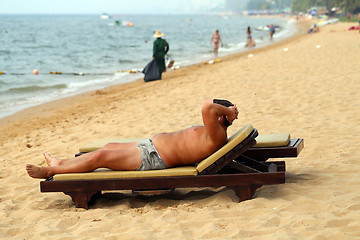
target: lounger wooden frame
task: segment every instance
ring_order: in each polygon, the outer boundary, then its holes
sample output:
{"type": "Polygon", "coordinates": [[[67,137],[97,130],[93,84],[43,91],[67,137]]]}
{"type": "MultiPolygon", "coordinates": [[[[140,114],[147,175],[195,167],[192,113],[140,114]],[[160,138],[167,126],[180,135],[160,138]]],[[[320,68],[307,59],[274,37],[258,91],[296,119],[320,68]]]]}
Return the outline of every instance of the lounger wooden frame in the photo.
{"type": "Polygon", "coordinates": [[[246,152],[235,159],[238,166],[241,166],[241,171],[245,173],[253,173],[267,171],[271,171],[275,163],[277,167],[277,171],[286,171],[286,166],[285,161],[278,161],[273,162],[271,161],[266,161],[271,158],[288,158],[297,157],[300,153],[304,147],[304,140],[300,138],[292,138],[286,146],[272,147],[265,147],[257,148],[253,147],[249,148],[246,152]]]}
{"type": "MultiPolygon", "coordinates": [[[[242,160],[245,158],[260,162],[246,155],[250,147],[256,143],[255,138],[258,134],[256,128],[242,143],[238,145],[205,170],[201,175],[191,176],[155,177],[129,178],[90,180],[76,180],[54,181],[50,178],[40,183],[41,192],[63,192],[71,197],[76,207],[88,209],[88,204],[92,197],[99,195],[102,191],[121,190],[147,190],[168,189],[198,187],[217,187],[226,186],[233,190],[241,201],[247,200],[252,198],[257,188],[269,184],[280,184],[285,182],[285,162],[281,161],[277,162],[264,162],[255,166],[251,165],[247,166],[248,162],[242,160]]],[[[303,145],[302,139],[297,146],[289,146],[287,151],[283,146],[279,151],[284,155],[289,155],[289,150],[300,152],[303,145]]],[[[265,149],[261,149],[256,152],[260,152],[264,155],[267,155],[265,149]]]]}
{"type": "Polygon", "coordinates": [[[252,147],[243,154],[243,156],[261,161],[265,161],[269,159],[270,158],[282,158],[297,157],[300,153],[302,150],[304,146],[304,140],[300,138],[292,138],[286,146],[274,147],[264,147],[256,148],[252,147]]]}

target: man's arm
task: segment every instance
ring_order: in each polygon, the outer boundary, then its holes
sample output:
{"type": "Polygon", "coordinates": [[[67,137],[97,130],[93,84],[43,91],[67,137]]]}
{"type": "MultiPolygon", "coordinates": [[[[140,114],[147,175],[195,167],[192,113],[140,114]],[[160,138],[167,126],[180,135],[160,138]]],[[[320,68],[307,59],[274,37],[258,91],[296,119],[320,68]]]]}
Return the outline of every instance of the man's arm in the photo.
{"type": "Polygon", "coordinates": [[[215,142],[222,141],[227,137],[226,129],[224,129],[224,128],[219,121],[219,118],[226,116],[229,122],[232,123],[233,120],[237,118],[237,112],[236,107],[226,107],[222,105],[216,103],[215,104],[213,99],[207,99],[204,104],[202,110],[202,115],[205,128],[211,141],[215,143],[215,142]]]}
{"type": "Polygon", "coordinates": [[[165,53],[166,55],[169,50],[169,45],[167,41],[165,39],[165,53]]]}
{"type": "Polygon", "coordinates": [[[156,52],[157,46],[157,41],[155,40],[153,44],[153,59],[155,59],[156,52]]]}

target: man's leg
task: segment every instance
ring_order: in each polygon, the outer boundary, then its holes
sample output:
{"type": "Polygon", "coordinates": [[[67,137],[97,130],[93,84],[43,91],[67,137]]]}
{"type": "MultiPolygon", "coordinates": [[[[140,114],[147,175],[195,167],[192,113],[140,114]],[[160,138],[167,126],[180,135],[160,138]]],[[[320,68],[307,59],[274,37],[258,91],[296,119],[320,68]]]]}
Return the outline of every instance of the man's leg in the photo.
{"type": "Polygon", "coordinates": [[[58,166],[72,163],[76,161],[80,161],[83,159],[88,158],[92,155],[99,151],[106,150],[118,150],[130,148],[135,147],[139,143],[132,142],[134,143],[109,143],[105,145],[99,149],[92,152],[85,153],[80,156],[68,159],[59,159],[50,155],[49,154],[45,152],[44,155],[45,158],[48,166],[58,166]]]}
{"type": "Polygon", "coordinates": [[[101,167],[109,168],[113,170],[136,170],[141,164],[141,149],[135,145],[128,148],[119,149],[113,150],[105,150],[101,149],[78,157],[70,160],[65,160],[66,164],[59,165],[46,167],[38,167],[33,165],[27,164],[26,169],[29,175],[34,178],[47,178],[56,174],[65,173],[76,173],[89,172],[101,167]]]}

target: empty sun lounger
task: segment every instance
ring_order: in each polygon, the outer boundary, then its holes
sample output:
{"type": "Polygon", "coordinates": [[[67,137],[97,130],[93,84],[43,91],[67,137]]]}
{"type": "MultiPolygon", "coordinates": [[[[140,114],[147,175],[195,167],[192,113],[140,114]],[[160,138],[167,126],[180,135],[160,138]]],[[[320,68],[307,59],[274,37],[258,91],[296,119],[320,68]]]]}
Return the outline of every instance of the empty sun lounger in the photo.
{"type": "Polygon", "coordinates": [[[169,189],[195,187],[215,187],[226,186],[234,190],[240,201],[251,199],[256,189],[266,184],[279,184],[285,182],[285,178],[284,163],[271,163],[266,166],[251,172],[243,170],[243,166],[242,155],[248,151],[256,143],[255,139],[258,134],[256,130],[249,124],[241,129],[229,139],[228,143],[213,154],[199,163],[197,166],[188,166],[172,168],[162,170],[142,171],[114,171],[106,169],[99,169],[93,172],[73,174],[58,174],[40,183],[41,192],[63,192],[72,197],[76,207],[87,208],[91,197],[107,190],[130,190],[137,191],[146,190],[169,189]]]}

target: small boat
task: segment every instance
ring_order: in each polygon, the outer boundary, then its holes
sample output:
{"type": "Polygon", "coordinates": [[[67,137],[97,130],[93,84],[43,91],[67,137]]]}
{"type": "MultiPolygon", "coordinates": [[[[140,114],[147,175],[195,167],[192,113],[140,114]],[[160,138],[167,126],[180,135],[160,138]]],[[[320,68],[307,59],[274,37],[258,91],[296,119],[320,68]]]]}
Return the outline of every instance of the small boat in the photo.
{"type": "Polygon", "coordinates": [[[256,30],[263,31],[267,31],[270,29],[266,26],[260,26],[256,28],[256,30]]]}
{"type": "Polygon", "coordinates": [[[105,13],[104,13],[99,17],[102,19],[110,19],[111,17],[111,16],[105,13]]]}

